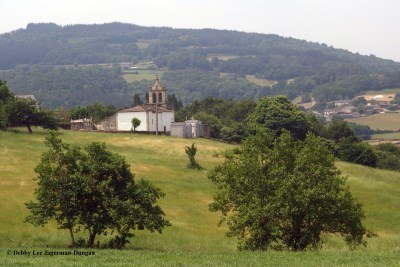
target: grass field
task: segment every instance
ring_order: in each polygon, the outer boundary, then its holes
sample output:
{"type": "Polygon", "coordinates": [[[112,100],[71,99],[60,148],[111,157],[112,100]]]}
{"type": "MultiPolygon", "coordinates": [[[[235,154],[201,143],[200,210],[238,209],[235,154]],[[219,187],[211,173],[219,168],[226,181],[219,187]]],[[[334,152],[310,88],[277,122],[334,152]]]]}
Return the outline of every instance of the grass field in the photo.
{"type": "Polygon", "coordinates": [[[260,86],[266,87],[266,86],[270,87],[276,84],[277,83],[276,81],[272,81],[265,79],[260,79],[255,77],[255,75],[246,75],[246,79],[251,82],[252,82],[260,86]]]}
{"type": "MultiPolygon", "coordinates": [[[[67,232],[58,230],[54,224],[39,228],[23,223],[24,217],[28,214],[23,202],[33,199],[34,177],[33,169],[39,161],[41,153],[46,149],[43,144],[46,133],[38,128],[32,134],[28,134],[24,128],[17,133],[0,131],[0,265],[9,266],[33,265],[50,266],[58,265],[71,266],[89,265],[108,266],[112,263],[121,266],[185,266],[189,265],[204,266],[294,266],[389,266],[400,265],[400,173],[373,169],[343,162],[338,162],[338,167],[349,177],[349,184],[352,191],[364,205],[367,215],[365,222],[368,228],[378,233],[380,237],[368,240],[368,247],[350,251],[338,236],[324,235],[325,246],[319,251],[295,253],[285,252],[236,252],[236,239],[229,239],[224,234],[226,226],[216,227],[220,215],[208,212],[208,205],[211,201],[215,188],[206,177],[206,172],[221,161],[211,156],[214,151],[220,151],[233,146],[202,139],[195,139],[199,149],[198,161],[206,170],[198,171],[186,169],[187,159],[183,148],[194,141],[164,136],[155,136],[135,134],[110,134],[106,133],[62,131],[62,138],[67,142],[83,146],[93,141],[105,142],[109,149],[126,157],[136,177],[149,179],[166,193],[166,197],[159,202],[172,224],[162,234],[143,232],[137,232],[135,238],[124,251],[95,250],[95,256],[29,256],[7,255],[7,251],[22,250],[65,250],[69,240],[67,232]]],[[[107,239],[102,237],[99,242],[104,243],[107,239]]]]}
{"type": "Polygon", "coordinates": [[[127,81],[125,82],[131,83],[135,81],[147,80],[151,81],[155,79],[156,75],[158,75],[161,77],[163,73],[163,71],[157,70],[137,70],[133,71],[126,72],[123,74],[123,78],[127,81]],[[134,73],[134,72],[138,72],[139,73],[134,73]]]}
{"type": "Polygon", "coordinates": [[[218,60],[227,61],[231,59],[239,58],[241,56],[236,55],[224,54],[210,54],[207,56],[207,60],[210,61],[211,61],[214,57],[218,59],[218,60]]]}
{"type": "Polygon", "coordinates": [[[392,133],[375,134],[374,133],[371,137],[371,139],[375,139],[392,140],[400,140],[400,132],[394,132],[392,133]]]}
{"type": "Polygon", "coordinates": [[[376,95],[387,94],[398,93],[400,92],[400,88],[389,88],[391,89],[387,89],[376,91],[373,90],[364,92],[363,94],[366,95],[376,95]]]}
{"type": "Polygon", "coordinates": [[[370,116],[364,117],[355,118],[347,119],[345,120],[347,121],[362,125],[368,125],[371,129],[390,130],[394,130],[396,131],[400,129],[400,113],[384,113],[380,114],[375,114],[370,116]]]}

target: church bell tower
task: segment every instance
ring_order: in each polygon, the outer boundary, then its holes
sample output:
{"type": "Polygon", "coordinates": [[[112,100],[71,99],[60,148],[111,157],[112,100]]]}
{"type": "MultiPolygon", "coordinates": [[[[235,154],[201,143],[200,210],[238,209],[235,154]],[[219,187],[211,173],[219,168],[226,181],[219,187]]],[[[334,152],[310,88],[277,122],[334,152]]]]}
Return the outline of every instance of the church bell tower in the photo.
{"type": "Polygon", "coordinates": [[[165,86],[166,85],[161,85],[158,75],[157,74],[156,79],[153,85],[149,87],[149,91],[148,96],[149,97],[148,102],[150,104],[157,104],[158,106],[167,107],[167,92],[165,86]]]}

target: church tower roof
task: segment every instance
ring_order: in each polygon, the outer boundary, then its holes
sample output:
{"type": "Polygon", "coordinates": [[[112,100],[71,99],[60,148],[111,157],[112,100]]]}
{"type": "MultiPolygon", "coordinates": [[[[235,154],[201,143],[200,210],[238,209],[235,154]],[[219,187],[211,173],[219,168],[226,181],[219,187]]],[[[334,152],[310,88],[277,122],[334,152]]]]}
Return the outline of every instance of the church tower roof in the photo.
{"type": "Polygon", "coordinates": [[[148,91],[166,91],[165,85],[162,85],[160,82],[159,77],[157,74],[154,84],[149,88],[150,90],[148,91]]]}

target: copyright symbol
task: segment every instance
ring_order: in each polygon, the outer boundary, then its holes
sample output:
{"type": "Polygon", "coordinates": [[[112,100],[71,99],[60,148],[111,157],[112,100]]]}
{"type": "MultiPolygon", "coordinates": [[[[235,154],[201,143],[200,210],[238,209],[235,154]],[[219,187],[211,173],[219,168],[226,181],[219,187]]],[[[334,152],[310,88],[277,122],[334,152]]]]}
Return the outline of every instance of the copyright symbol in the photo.
{"type": "Polygon", "coordinates": [[[7,255],[11,255],[12,253],[11,249],[10,251],[9,249],[7,252],[7,255]]]}

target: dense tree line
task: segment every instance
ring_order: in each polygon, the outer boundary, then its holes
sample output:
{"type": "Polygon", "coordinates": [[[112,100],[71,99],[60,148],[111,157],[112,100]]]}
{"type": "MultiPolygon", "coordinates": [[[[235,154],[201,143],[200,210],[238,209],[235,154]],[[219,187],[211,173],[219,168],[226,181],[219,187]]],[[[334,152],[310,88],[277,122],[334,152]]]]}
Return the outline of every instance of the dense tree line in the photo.
{"type": "Polygon", "coordinates": [[[219,139],[231,142],[240,142],[245,137],[247,133],[246,120],[248,115],[254,110],[256,103],[252,100],[245,100],[237,101],[213,98],[214,97],[207,97],[201,101],[196,100],[176,113],[176,121],[182,121],[193,118],[194,119],[198,119],[209,125],[210,133],[212,138],[219,139]]]}
{"type": "MultiPolygon", "coordinates": [[[[280,64],[284,61],[285,68],[290,65],[305,66],[319,70],[327,62],[347,65],[351,64],[364,67],[367,71],[387,71],[400,66],[389,60],[382,60],[372,56],[362,56],[321,44],[281,37],[273,34],[262,34],[206,29],[201,30],[185,29],[175,29],[163,27],[143,27],[131,24],[113,23],[98,25],[73,25],[61,26],[51,23],[42,23],[38,24],[30,23],[26,28],[5,34],[0,36],[0,58],[2,58],[0,69],[9,69],[19,64],[32,64],[43,63],[56,65],[65,64],[79,64],[130,61],[133,56],[138,59],[147,58],[153,58],[176,53],[188,53],[192,55],[223,54],[232,54],[242,56],[263,56],[261,61],[256,57],[254,62],[263,62],[265,71],[269,69],[264,65],[280,64]],[[148,46],[140,49],[136,43],[147,41],[148,46]]],[[[264,73],[259,68],[258,73],[264,73]]],[[[205,60],[199,58],[199,62],[205,60]]]]}
{"type": "MultiPolygon", "coordinates": [[[[111,104],[118,108],[130,107],[133,103],[132,96],[138,94],[142,102],[146,102],[148,88],[152,81],[145,80],[128,83],[122,78],[119,67],[101,67],[97,66],[79,67],[68,67],[33,66],[22,65],[12,70],[0,72],[0,78],[6,80],[15,94],[34,94],[43,107],[54,108],[62,106],[68,108],[85,105],[95,102],[100,102],[106,104],[111,104]]],[[[180,106],[184,103],[188,104],[196,99],[202,99],[208,96],[237,99],[253,99],[267,95],[269,89],[254,84],[241,77],[220,77],[218,73],[212,72],[204,72],[193,70],[185,71],[168,71],[162,76],[161,82],[167,85],[168,95],[175,95],[176,99],[169,99],[174,106],[180,106]]]]}
{"type": "Polygon", "coordinates": [[[81,106],[75,107],[69,110],[71,119],[76,119],[89,118],[95,123],[99,122],[107,117],[112,115],[116,113],[117,109],[112,105],[104,105],[100,103],[96,102],[95,103],[85,106],[81,106]]]}
{"type": "MultiPolygon", "coordinates": [[[[246,98],[259,98],[266,95],[286,94],[290,99],[300,95],[307,97],[311,94],[319,101],[325,101],[351,98],[365,90],[390,88],[400,86],[400,63],[381,59],[374,56],[363,56],[321,44],[286,38],[271,34],[260,34],[206,29],[200,30],[145,27],[130,24],[114,23],[99,25],[77,25],[61,26],[49,24],[29,24],[27,28],[0,35],[0,69],[12,69],[22,64],[71,65],[107,63],[134,62],[141,60],[152,60],[160,68],[167,68],[173,72],[165,79],[172,83],[171,89],[176,89],[177,96],[187,103],[195,99],[208,96],[240,99],[244,92],[246,98]],[[262,78],[280,82],[268,92],[247,83],[248,90],[243,89],[243,85],[233,86],[231,82],[245,84],[245,79],[227,79],[222,82],[225,88],[221,88],[220,81],[216,82],[212,77],[212,73],[230,73],[239,77],[250,74],[262,78]],[[207,76],[210,82],[195,92],[182,88],[182,82],[172,76],[188,76],[190,72],[195,72],[204,83],[202,76],[207,76]]],[[[57,80],[71,79],[71,91],[78,88],[84,92],[80,99],[73,93],[68,101],[64,100],[66,106],[80,105],[95,101],[102,101],[109,96],[113,96],[112,104],[119,106],[126,106],[130,105],[125,100],[127,91],[139,93],[138,84],[128,85],[116,77],[111,79],[110,74],[101,75],[99,70],[85,71],[85,79],[92,81],[86,84],[74,74],[63,69],[54,75],[54,80],[42,77],[44,103],[57,101],[58,97],[47,99],[44,94],[51,98],[58,93],[47,94],[51,86],[69,90],[57,80]],[[93,85],[98,86],[99,94],[94,95],[93,85]],[[108,84],[99,77],[103,77],[113,84],[108,84]]],[[[7,80],[17,92],[26,90],[35,91],[41,87],[35,83],[17,83],[12,78],[3,73],[1,78],[7,80]]],[[[41,73],[49,72],[45,69],[35,69],[41,73]]],[[[18,77],[29,77],[29,73],[18,77]]],[[[64,95],[65,91],[58,96],[64,95]]]]}
{"type": "Polygon", "coordinates": [[[1,73],[0,77],[7,81],[14,93],[19,94],[33,94],[37,98],[41,105],[50,108],[55,108],[60,106],[71,107],[82,105],[86,105],[96,101],[119,106],[130,105],[127,96],[129,91],[126,81],[121,77],[119,68],[89,67],[68,68],[64,67],[56,68],[48,66],[38,66],[30,67],[25,65],[21,65],[11,71],[1,73]]]}

